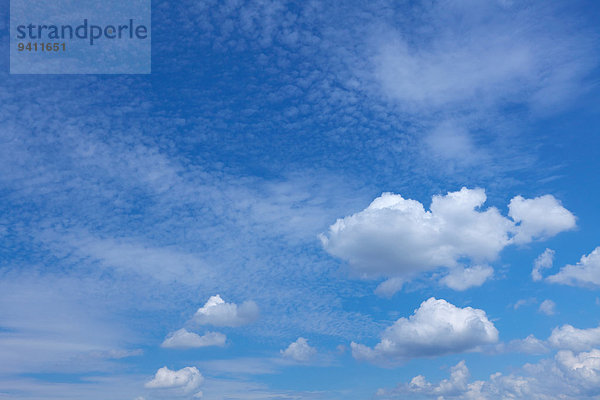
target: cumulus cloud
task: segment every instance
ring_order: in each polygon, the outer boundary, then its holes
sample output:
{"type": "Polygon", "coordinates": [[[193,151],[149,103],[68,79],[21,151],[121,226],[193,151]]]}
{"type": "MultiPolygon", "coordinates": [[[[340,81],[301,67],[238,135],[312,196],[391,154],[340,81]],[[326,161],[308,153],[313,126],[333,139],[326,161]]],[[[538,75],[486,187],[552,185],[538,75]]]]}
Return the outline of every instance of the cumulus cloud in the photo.
{"type": "Polygon", "coordinates": [[[556,348],[575,351],[591,350],[593,347],[600,346],[600,327],[585,329],[579,329],[567,324],[553,330],[547,341],[550,345],[556,348]]]}
{"type": "Polygon", "coordinates": [[[531,199],[525,199],[518,195],[509,202],[509,215],[518,225],[513,241],[520,244],[528,243],[535,239],[546,239],[555,235],[561,232],[573,229],[576,225],[576,219],[574,215],[562,206],[560,202],[551,195],[546,195],[531,199]]]}
{"type": "Polygon", "coordinates": [[[237,327],[248,324],[255,321],[258,317],[259,313],[259,309],[255,302],[251,301],[245,301],[239,306],[234,303],[226,303],[218,294],[210,297],[203,307],[199,308],[193,317],[193,321],[200,325],[210,325],[224,327],[237,327]]]}
{"type": "Polygon", "coordinates": [[[590,352],[583,352],[576,354],[567,350],[558,352],[555,358],[560,367],[567,372],[570,376],[578,381],[583,385],[581,386],[593,389],[596,394],[600,394],[600,350],[596,349],[592,349],[590,352]]]}
{"type": "Polygon", "coordinates": [[[556,304],[551,300],[548,299],[543,301],[540,305],[538,309],[539,312],[549,316],[555,314],[555,308],[556,304]]]}
{"type": "Polygon", "coordinates": [[[166,366],[159,369],[156,373],[154,378],[145,384],[145,387],[152,389],[180,389],[187,393],[195,390],[201,385],[204,379],[196,367],[186,367],[176,371],[168,369],[166,366]]]}
{"type": "Polygon", "coordinates": [[[310,346],[306,338],[299,337],[296,341],[292,343],[284,350],[280,351],[282,355],[286,358],[292,359],[296,361],[302,362],[306,362],[310,360],[316,353],[316,349],[310,346]]]}
{"type": "Polygon", "coordinates": [[[511,227],[511,222],[501,216],[497,209],[493,208],[483,211],[475,210],[485,202],[486,196],[482,189],[471,190],[464,188],[460,191],[449,193],[445,196],[434,196],[431,206],[431,211],[425,211],[423,205],[417,201],[404,198],[398,194],[385,193],[376,199],[363,211],[336,221],[330,228],[327,236],[321,237],[325,249],[333,255],[344,259],[361,272],[375,274],[409,275],[416,270],[426,270],[441,266],[457,266],[459,257],[467,257],[486,260],[495,258],[498,253],[509,241],[508,232],[511,227]]]}
{"type": "Polygon", "coordinates": [[[600,247],[596,247],[589,255],[584,255],[577,264],[564,266],[557,274],[547,277],[546,280],[553,283],[565,284],[572,286],[589,286],[596,287],[600,286],[600,247]]]}
{"type": "Polygon", "coordinates": [[[439,384],[435,385],[429,383],[423,375],[418,375],[412,379],[408,386],[411,392],[425,394],[440,396],[450,396],[463,393],[468,390],[468,379],[470,374],[463,360],[450,369],[450,378],[442,380],[439,384]]]}
{"type": "Polygon", "coordinates": [[[600,392],[600,350],[594,349],[589,352],[575,353],[568,351],[559,351],[553,359],[543,360],[537,364],[527,364],[514,374],[506,375],[495,373],[490,375],[489,379],[469,382],[469,371],[464,362],[460,362],[450,370],[450,378],[435,384],[428,382],[424,376],[420,375],[416,376],[408,383],[404,383],[391,390],[379,389],[377,393],[379,399],[458,399],[489,400],[503,399],[528,400],[544,400],[563,399],[567,400],[586,399],[596,399],[600,392]]]}
{"type": "Polygon", "coordinates": [[[192,332],[190,332],[185,329],[180,329],[169,334],[160,346],[164,348],[196,348],[210,346],[224,346],[226,342],[226,337],[224,334],[216,332],[208,332],[202,336],[192,332]]]}
{"type": "Polygon", "coordinates": [[[513,340],[508,343],[500,343],[495,348],[498,353],[515,352],[531,354],[542,354],[548,352],[550,349],[576,351],[588,351],[600,345],[600,327],[584,329],[579,329],[567,324],[554,328],[547,340],[543,340],[537,339],[534,335],[530,335],[524,339],[519,339],[513,340]]]}
{"type": "Polygon", "coordinates": [[[542,279],[541,271],[552,267],[555,253],[554,250],[546,248],[544,252],[538,256],[534,262],[534,266],[531,273],[533,281],[538,281],[542,279]]]}
{"type": "MultiPolygon", "coordinates": [[[[512,199],[509,205],[509,215],[512,219],[502,216],[498,209],[491,207],[483,209],[486,198],[484,189],[463,189],[443,195],[434,196],[428,212],[420,202],[404,198],[398,194],[384,193],[362,211],[338,220],[320,237],[325,250],[331,254],[348,262],[351,267],[363,277],[388,277],[408,280],[419,273],[442,267],[453,269],[442,281],[444,285],[460,290],[481,284],[492,275],[492,269],[484,264],[496,259],[502,249],[513,243],[525,243],[537,239],[543,239],[575,226],[575,217],[550,195],[527,200],[519,196],[512,199]],[[464,268],[463,260],[468,260],[476,266],[464,268]]],[[[379,288],[380,292],[388,294],[395,288],[401,287],[398,280],[379,288]]]]}
{"type": "Polygon", "coordinates": [[[498,342],[498,331],[488,319],[484,310],[470,308],[459,308],[442,299],[436,299],[432,297],[421,304],[411,317],[398,319],[392,326],[387,328],[382,335],[382,340],[373,348],[351,342],[352,353],[355,358],[376,362],[396,362],[411,358],[420,357],[438,356],[446,354],[478,350],[479,346],[498,342]]]}

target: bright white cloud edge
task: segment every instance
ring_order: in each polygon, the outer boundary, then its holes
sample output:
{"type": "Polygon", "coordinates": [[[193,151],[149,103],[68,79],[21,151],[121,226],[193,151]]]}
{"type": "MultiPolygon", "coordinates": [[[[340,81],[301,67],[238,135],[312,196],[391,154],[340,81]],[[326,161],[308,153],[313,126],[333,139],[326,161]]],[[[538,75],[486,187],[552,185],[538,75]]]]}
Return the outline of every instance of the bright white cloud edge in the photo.
{"type": "Polygon", "coordinates": [[[396,280],[378,287],[378,292],[388,296],[401,287],[401,283],[411,279],[421,273],[443,267],[450,269],[450,273],[441,279],[441,283],[456,290],[461,290],[480,285],[492,276],[492,269],[485,263],[495,261],[503,249],[510,244],[524,244],[536,240],[542,240],[576,227],[576,217],[549,194],[531,199],[516,196],[509,202],[509,218],[502,216],[499,210],[494,207],[483,209],[486,198],[484,189],[468,189],[463,187],[460,191],[434,196],[428,212],[420,202],[404,198],[398,194],[384,193],[362,211],[338,220],[320,238],[324,249],[332,255],[348,262],[353,271],[365,278],[388,277],[396,280]],[[466,268],[461,264],[466,259],[475,265],[466,268]]]}
{"type": "Polygon", "coordinates": [[[253,322],[259,317],[259,309],[256,303],[252,301],[246,301],[239,305],[232,303],[227,303],[218,294],[209,298],[205,305],[199,308],[193,317],[193,321],[199,325],[209,325],[221,327],[239,327],[253,322]]]}
{"type": "Polygon", "coordinates": [[[395,363],[418,357],[430,357],[448,354],[479,350],[481,346],[495,343],[498,339],[498,332],[493,323],[489,321],[484,311],[470,307],[460,308],[442,299],[437,299],[432,297],[422,303],[410,318],[400,318],[383,332],[381,341],[373,348],[357,343],[351,342],[352,354],[356,359],[379,363],[395,363]]]}
{"type": "Polygon", "coordinates": [[[200,386],[204,380],[203,376],[196,367],[185,367],[179,370],[171,370],[166,366],[157,370],[154,378],[146,383],[144,387],[151,389],[180,389],[186,393],[192,392],[200,386]]]}
{"type": "Polygon", "coordinates": [[[573,286],[590,287],[596,287],[600,286],[600,247],[596,247],[589,255],[583,255],[578,263],[574,265],[565,265],[557,274],[549,276],[545,279],[549,282],[573,286]]]}

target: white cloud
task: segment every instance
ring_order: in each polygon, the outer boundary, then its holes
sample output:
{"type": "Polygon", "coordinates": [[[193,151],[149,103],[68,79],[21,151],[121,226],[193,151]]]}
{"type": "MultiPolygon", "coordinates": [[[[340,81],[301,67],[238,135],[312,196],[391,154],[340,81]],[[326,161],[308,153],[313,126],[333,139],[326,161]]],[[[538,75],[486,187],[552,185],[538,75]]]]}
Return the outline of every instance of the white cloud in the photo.
{"type": "Polygon", "coordinates": [[[390,298],[397,292],[401,290],[405,282],[405,280],[399,277],[395,277],[386,280],[378,285],[375,290],[375,294],[379,296],[386,297],[390,298]]]}
{"type": "Polygon", "coordinates": [[[538,7],[528,4],[522,7],[502,7],[496,2],[446,1],[421,4],[418,13],[412,13],[398,23],[402,29],[384,27],[376,42],[377,50],[373,60],[375,76],[385,94],[399,102],[405,108],[426,112],[457,107],[491,107],[508,102],[535,103],[538,107],[559,103],[577,92],[581,78],[597,63],[589,53],[589,47],[595,41],[578,32],[567,31],[566,24],[552,16],[553,7],[538,7]]]}
{"type": "Polygon", "coordinates": [[[524,339],[511,340],[508,344],[502,343],[496,346],[496,350],[501,353],[508,352],[515,352],[531,354],[542,354],[548,352],[551,348],[559,350],[582,351],[592,350],[595,346],[600,346],[600,327],[584,329],[579,329],[567,324],[554,328],[547,340],[543,340],[537,339],[534,335],[530,335],[524,339]]]}
{"type": "Polygon", "coordinates": [[[577,264],[564,266],[557,274],[550,276],[546,278],[549,282],[569,285],[574,286],[600,286],[600,247],[596,247],[589,255],[584,255],[577,264]]]}
{"type": "Polygon", "coordinates": [[[567,324],[554,329],[547,341],[550,345],[556,348],[577,351],[591,350],[592,348],[600,345],[600,327],[585,329],[579,329],[567,324]]]}
{"type": "Polygon", "coordinates": [[[41,373],[80,373],[91,370],[101,372],[115,371],[116,366],[113,360],[140,355],[142,351],[134,348],[140,343],[140,335],[129,325],[114,318],[114,309],[122,304],[113,298],[120,294],[118,288],[99,279],[95,280],[51,274],[38,275],[34,268],[26,268],[17,274],[8,267],[2,273],[0,280],[0,349],[1,358],[0,375],[29,373],[33,371],[41,373]]]}
{"type": "Polygon", "coordinates": [[[137,238],[106,238],[98,237],[85,230],[78,229],[69,232],[45,230],[38,236],[45,244],[55,249],[61,257],[69,257],[75,262],[92,261],[105,268],[114,270],[126,274],[134,274],[151,277],[161,282],[177,282],[189,284],[197,284],[214,276],[214,271],[200,258],[195,255],[182,251],[173,246],[157,246],[137,238]]]}
{"type": "Polygon", "coordinates": [[[490,162],[490,156],[484,151],[475,145],[472,138],[467,130],[453,121],[445,121],[432,130],[430,134],[425,137],[424,141],[426,154],[437,160],[447,161],[446,165],[451,166],[454,164],[461,166],[471,166],[477,163],[490,162]]]}
{"type": "Polygon", "coordinates": [[[284,357],[292,359],[296,361],[303,362],[309,361],[316,353],[316,349],[310,346],[306,338],[299,337],[296,341],[292,343],[284,350],[279,351],[284,357]]]}
{"type": "Polygon", "coordinates": [[[192,332],[190,332],[185,329],[180,329],[169,334],[165,339],[161,345],[161,347],[168,348],[194,348],[210,346],[224,346],[226,342],[226,337],[224,334],[216,332],[208,332],[202,336],[192,332]]]}
{"type": "Polygon", "coordinates": [[[531,273],[533,281],[538,281],[542,279],[541,271],[552,267],[555,253],[553,249],[546,248],[544,252],[538,256],[534,262],[534,266],[531,273]]]}
{"type": "Polygon", "coordinates": [[[580,381],[583,385],[581,386],[593,387],[600,394],[600,350],[596,349],[593,349],[589,352],[583,352],[576,354],[567,350],[558,352],[555,358],[560,367],[568,372],[570,376],[580,381]]]}
{"type": "Polygon", "coordinates": [[[449,274],[443,277],[440,282],[452,289],[459,291],[463,291],[469,288],[480,286],[493,275],[493,268],[487,265],[476,266],[465,268],[460,267],[451,269],[449,274]]]}
{"type": "Polygon", "coordinates": [[[548,299],[543,301],[540,305],[538,309],[539,312],[549,316],[555,314],[555,308],[556,304],[551,300],[548,299]]]}
{"type": "Polygon", "coordinates": [[[464,362],[460,362],[450,370],[450,378],[435,384],[429,383],[423,375],[416,376],[407,384],[400,384],[397,388],[390,390],[378,389],[378,398],[385,399],[435,399],[439,400],[448,398],[470,400],[492,400],[503,399],[526,400],[546,400],[561,399],[566,400],[597,399],[600,392],[600,350],[594,349],[589,352],[584,352],[576,354],[570,351],[559,351],[553,359],[543,360],[537,364],[527,364],[514,374],[506,375],[499,373],[491,374],[488,380],[481,380],[468,382],[469,371],[464,362]]]}
{"type": "Polygon", "coordinates": [[[549,349],[545,341],[538,339],[533,335],[529,335],[524,339],[520,339],[512,340],[506,345],[500,345],[497,349],[501,352],[515,352],[529,354],[543,354],[549,351],[549,349]]]}
{"type": "Polygon", "coordinates": [[[200,386],[204,379],[196,367],[186,367],[176,371],[168,369],[166,366],[159,369],[156,373],[154,378],[145,384],[145,387],[153,389],[181,389],[185,392],[191,392],[200,386]]]}
{"type": "MultiPolygon", "coordinates": [[[[399,100],[404,104],[423,107],[427,104],[434,107],[439,107],[450,103],[464,101],[484,89],[487,96],[492,96],[492,89],[502,89],[508,87],[514,88],[510,81],[518,79],[527,73],[527,69],[531,62],[530,55],[527,48],[510,46],[492,52],[481,43],[482,48],[456,47],[444,46],[444,52],[431,52],[414,49],[397,35],[382,46],[376,60],[376,75],[388,95],[399,100]],[[477,57],[468,53],[478,51],[477,57]]],[[[499,41],[491,38],[493,44],[499,41]]]]}
{"type": "Polygon", "coordinates": [[[535,298],[530,298],[526,299],[521,299],[516,302],[513,306],[513,309],[516,310],[524,306],[537,303],[537,299],[535,298]]]}
{"type": "Polygon", "coordinates": [[[218,375],[259,375],[272,374],[278,372],[281,364],[281,359],[277,358],[260,358],[236,357],[235,358],[219,359],[205,359],[199,361],[199,365],[204,370],[209,370],[213,376],[218,375]]]}
{"type": "Polygon", "coordinates": [[[354,358],[377,362],[393,362],[418,357],[438,356],[446,354],[478,350],[479,346],[498,342],[498,331],[488,319],[484,310],[470,308],[459,308],[441,299],[431,298],[421,304],[411,317],[398,319],[392,326],[387,328],[382,335],[382,340],[373,348],[351,342],[352,352],[354,358]]]}
{"type": "Polygon", "coordinates": [[[143,350],[139,349],[132,350],[116,349],[112,349],[107,351],[96,351],[89,353],[92,356],[100,358],[111,359],[119,359],[143,355],[143,350]]]}
{"type": "Polygon", "coordinates": [[[470,374],[463,360],[456,365],[450,369],[450,379],[444,379],[437,385],[433,385],[427,381],[425,377],[421,375],[415,376],[408,385],[410,391],[416,393],[435,395],[444,398],[441,396],[450,396],[463,393],[467,390],[467,385],[470,374]]]}
{"type": "Polygon", "coordinates": [[[255,321],[258,317],[259,313],[259,309],[255,302],[251,301],[245,301],[239,306],[234,303],[227,303],[218,295],[210,297],[203,307],[199,308],[192,320],[201,325],[209,325],[225,327],[237,327],[248,324],[255,321]]]}
{"type": "MultiPolygon", "coordinates": [[[[494,261],[506,246],[512,243],[524,243],[539,238],[546,238],[574,226],[575,218],[550,195],[528,200],[517,195],[509,204],[509,214],[514,220],[505,217],[494,207],[483,209],[486,198],[484,189],[463,189],[443,195],[433,196],[430,211],[426,211],[421,203],[392,193],[384,193],[362,211],[338,220],[330,227],[328,232],[320,236],[323,246],[327,252],[348,262],[351,267],[363,277],[377,277],[382,276],[407,280],[422,272],[442,267],[455,269],[441,281],[445,285],[460,290],[479,285],[492,275],[492,269],[479,263],[494,261]],[[464,268],[462,262],[466,259],[479,266],[464,268]],[[545,219],[540,216],[535,207],[542,209],[545,219]]],[[[378,291],[388,295],[400,286],[399,280],[382,284],[378,291]]]]}
{"type": "Polygon", "coordinates": [[[564,208],[558,200],[551,195],[545,195],[531,199],[525,199],[521,196],[517,196],[510,201],[508,214],[515,222],[519,224],[514,238],[514,242],[519,244],[528,243],[535,239],[546,239],[555,235],[561,232],[573,229],[576,225],[576,218],[571,212],[564,208]]]}
{"type": "Polygon", "coordinates": [[[346,260],[359,271],[367,274],[398,275],[410,275],[418,271],[431,269],[442,266],[450,267],[457,266],[459,257],[467,257],[482,260],[494,259],[509,241],[508,233],[512,226],[511,222],[500,215],[497,209],[493,208],[483,211],[475,210],[483,205],[486,199],[483,189],[471,190],[464,188],[457,192],[452,192],[444,196],[434,196],[430,207],[431,211],[426,211],[421,203],[390,193],[385,193],[378,197],[363,211],[336,221],[330,228],[327,236],[321,236],[324,247],[331,254],[346,260]]]}

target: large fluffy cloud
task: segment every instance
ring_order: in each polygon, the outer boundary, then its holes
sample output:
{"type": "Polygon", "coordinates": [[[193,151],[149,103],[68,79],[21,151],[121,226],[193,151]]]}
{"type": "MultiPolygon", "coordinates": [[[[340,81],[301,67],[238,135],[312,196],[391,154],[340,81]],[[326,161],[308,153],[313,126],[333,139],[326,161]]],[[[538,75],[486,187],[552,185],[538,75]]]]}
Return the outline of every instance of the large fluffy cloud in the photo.
{"type": "Polygon", "coordinates": [[[498,331],[488,319],[484,310],[470,308],[459,308],[442,299],[431,298],[421,304],[410,318],[400,318],[390,327],[385,330],[381,340],[373,349],[361,344],[351,343],[352,353],[355,358],[378,362],[395,362],[416,357],[438,356],[446,354],[477,350],[479,346],[494,343],[498,340],[498,331]]]}
{"type": "Polygon", "coordinates": [[[224,346],[226,342],[226,337],[224,334],[217,332],[208,332],[201,336],[195,333],[187,331],[186,329],[180,329],[169,334],[160,346],[164,348],[196,348],[210,346],[224,346]]]}
{"type": "Polygon", "coordinates": [[[564,266],[557,274],[545,278],[550,282],[564,284],[574,286],[600,286],[600,247],[596,247],[589,255],[584,255],[577,264],[564,266]]]}
{"type": "Polygon", "coordinates": [[[171,370],[165,366],[159,369],[156,373],[153,379],[146,383],[145,386],[152,389],[180,389],[186,392],[191,392],[198,388],[203,382],[203,377],[196,367],[186,367],[179,370],[171,370]]]}
{"type": "Polygon", "coordinates": [[[398,194],[384,193],[373,201],[365,210],[338,220],[321,237],[322,244],[329,253],[348,262],[353,269],[365,277],[399,277],[407,279],[419,273],[440,267],[457,268],[442,283],[458,289],[480,284],[491,275],[489,268],[481,267],[463,270],[463,260],[478,264],[493,261],[506,246],[513,243],[523,244],[536,239],[543,239],[575,227],[575,217],[552,196],[548,195],[532,199],[525,199],[519,196],[512,199],[509,205],[509,218],[505,217],[494,207],[483,209],[486,198],[484,190],[463,188],[456,192],[451,192],[444,196],[433,196],[429,212],[419,201],[405,199],[398,194]]]}
{"type": "Polygon", "coordinates": [[[431,211],[426,211],[420,202],[408,199],[396,194],[386,193],[377,198],[363,211],[336,221],[330,228],[328,234],[321,237],[325,249],[331,254],[346,260],[359,271],[371,274],[396,275],[407,275],[419,270],[424,270],[442,266],[453,267],[461,256],[482,260],[494,259],[509,240],[508,233],[512,226],[509,220],[501,216],[498,210],[493,208],[483,211],[475,210],[485,202],[486,196],[482,189],[470,190],[464,188],[458,192],[449,193],[445,196],[434,196],[431,206],[431,211]]]}
{"type": "Polygon", "coordinates": [[[210,325],[224,327],[238,327],[253,322],[258,318],[259,312],[258,306],[252,301],[245,301],[239,306],[234,303],[227,303],[218,295],[210,297],[203,307],[199,308],[193,318],[194,322],[201,325],[210,325]]]}
{"type": "Polygon", "coordinates": [[[299,337],[296,341],[290,344],[285,350],[280,350],[283,357],[295,360],[295,361],[304,362],[309,361],[316,353],[316,349],[310,346],[305,338],[299,337]]]}

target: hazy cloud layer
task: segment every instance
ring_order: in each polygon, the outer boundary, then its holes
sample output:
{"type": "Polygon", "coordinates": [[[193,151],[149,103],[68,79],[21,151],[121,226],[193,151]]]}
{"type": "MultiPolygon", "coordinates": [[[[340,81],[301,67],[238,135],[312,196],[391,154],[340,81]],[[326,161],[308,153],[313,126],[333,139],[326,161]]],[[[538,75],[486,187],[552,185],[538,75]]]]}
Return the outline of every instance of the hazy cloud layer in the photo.
{"type": "Polygon", "coordinates": [[[482,2],[464,1],[445,1],[422,4],[415,8],[415,13],[405,19],[398,28],[384,26],[376,42],[377,50],[373,58],[374,72],[383,92],[400,103],[406,109],[423,113],[429,110],[485,107],[490,110],[509,101],[519,101],[537,108],[543,108],[562,103],[577,92],[581,81],[596,62],[587,52],[594,38],[587,38],[572,27],[562,23],[552,12],[554,7],[537,7],[529,2],[527,6],[507,1],[482,2]]]}
{"type": "Polygon", "coordinates": [[[196,348],[210,346],[224,346],[226,342],[226,337],[224,334],[217,332],[208,332],[201,336],[195,333],[187,331],[185,327],[169,334],[160,346],[164,348],[196,348]]]}

